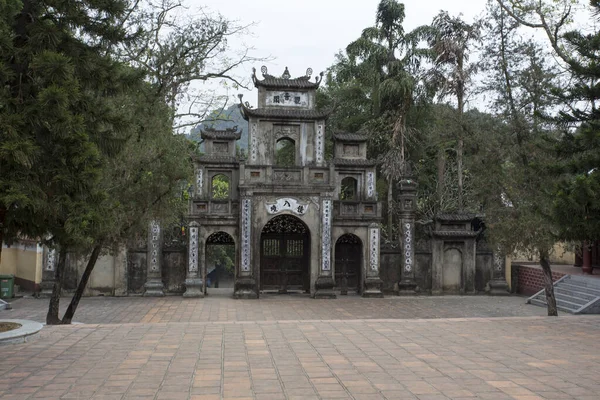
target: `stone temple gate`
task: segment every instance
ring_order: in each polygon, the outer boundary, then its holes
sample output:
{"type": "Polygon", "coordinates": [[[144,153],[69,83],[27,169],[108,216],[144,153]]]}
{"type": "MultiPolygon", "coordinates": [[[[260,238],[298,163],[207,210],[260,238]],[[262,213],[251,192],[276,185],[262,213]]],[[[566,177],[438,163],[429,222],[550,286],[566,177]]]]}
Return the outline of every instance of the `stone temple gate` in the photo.
{"type": "Polygon", "coordinates": [[[326,120],[330,112],[316,110],[316,91],[322,79],[322,74],[311,81],[312,70],[308,69],[303,77],[291,78],[287,69],[281,77],[272,76],[264,66],[261,71],[263,79],[258,78],[255,71],[252,78],[258,91],[258,106],[254,108],[241,101],[240,108],[249,125],[249,147],[247,160],[237,159],[235,142],[241,137],[236,128],[227,130],[204,130],[201,134],[205,144],[205,154],[197,160],[194,196],[190,204],[189,262],[185,296],[203,296],[206,268],[204,249],[206,240],[216,232],[224,232],[234,240],[236,257],[234,292],[235,298],[257,298],[262,291],[304,291],[317,298],[335,298],[334,289],[338,284],[343,292],[356,291],[364,296],[381,296],[381,282],[379,278],[379,225],[381,206],[377,200],[375,188],[376,177],[375,163],[367,159],[366,138],[359,134],[334,134],[334,160],[325,160],[325,138],[326,120]],[[215,192],[215,180],[228,182],[227,193],[215,192]]]}
{"type": "MultiPolygon", "coordinates": [[[[254,71],[252,78],[258,91],[258,104],[255,109],[240,99],[240,109],[249,126],[249,151],[246,159],[239,159],[236,153],[236,142],[242,134],[236,129],[201,131],[206,152],[195,161],[195,178],[188,213],[189,226],[184,242],[165,235],[160,225],[152,222],[146,240],[122,246],[114,259],[103,259],[91,278],[87,294],[96,294],[162,296],[166,294],[182,294],[187,297],[203,297],[217,265],[206,265],[214,245],[226,246],[229,259],[234,258],[233,286],[235,298],[256,298],[264,292],[305,292],[316,298],[333,298],[337,294],[357,293],[366,297],[381,297],[383,292],[390,294],[473,294],[478,293],[507,294],[503,259],[496,257],[486,244],[480,218],[464,215],[438,215],[428,227],[428,235],[415,242],[417,193],[417,185],[409,176],[398,181],[399,243],[380,243],[381,204],[376,195],[376,164],[367,158],[367,138],[357,133],[333,133],[333,159],[325,159],[326,121],[330,112],[316,109],[316,92],[323,74],[313,79],[310,68],[303,77],[291,78],[287,68],[281,77],[272,76],[263,66],[261,80],[254,71]]],[[[51,291],[54,274],[55,250],[45,249],[41,294],[51,291]]],[[[66,289],[73,288],[85,267],[75,255],[68,258],[66,289]]]]}

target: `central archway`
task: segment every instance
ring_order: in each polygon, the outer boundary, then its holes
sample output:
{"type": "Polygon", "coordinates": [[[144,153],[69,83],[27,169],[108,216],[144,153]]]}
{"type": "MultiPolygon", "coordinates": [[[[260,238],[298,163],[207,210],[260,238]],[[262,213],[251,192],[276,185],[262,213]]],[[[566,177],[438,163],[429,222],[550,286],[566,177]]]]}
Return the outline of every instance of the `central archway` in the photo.
{"type": "Polygon", "coordinates": [[[344,234],[337,239],[335,246],[335,281],[342,295],[347,295],[349,289],[361,293],[362,250],[362,242],[355,234],[344,234]]]}
{"type": "Polygon", "coordinates": [[[309,270],[310,250],[310,233],[307,225],[298,218],[291,215],[281,215],[273,218],[265,225],[261,233],[260,285],[260,290],[276,290],[280,293],[286,293],[291,290],[310,291],[310,274],[309,270]]]}

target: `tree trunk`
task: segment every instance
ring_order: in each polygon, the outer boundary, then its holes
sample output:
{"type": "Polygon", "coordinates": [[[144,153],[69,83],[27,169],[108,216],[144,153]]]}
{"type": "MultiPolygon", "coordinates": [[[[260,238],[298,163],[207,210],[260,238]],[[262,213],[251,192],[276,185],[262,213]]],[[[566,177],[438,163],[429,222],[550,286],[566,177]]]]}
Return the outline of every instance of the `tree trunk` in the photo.
{"type": "Polygon", "coordinates": [[[464,207],[463,204],[463,150],[464,142],[462,137],[458,139],[457,152],[457,162],[458,184],[458,210],[462,213],[464,207]]]}
{"type": "Polygon", "coordinates": [[[388,210],[387,208],[388,220],[388,240],[392,241],[393,237],[393,209],[392,205],[393,199],[393,180],[390,178],[388,182],[387,204],[388,210]]]}
{"type": "Polygon", "coordinates": [[[89,280],[91,274],[94,268],[100,253],[101,249],[101,244],[97,244],[94,248],[87,263],[86,268],[81,278],[75,293],[63,317],[61,324],[71,324],[72,319],[85,289],[89,280]]]}
{"type": "Polygon", "coordinates": [[[57,265],[56,265],[54,281],[52,293],[49,304],[49,307],[46,319],[46,325],[55,325],[60,324],[59,311],[59,305],[62,288],[66,266],[67,249],[65,247],[61,247],[59,253],[59,259],[57,265]]]}
{"type": "Polygon", "coordinates": [[[548,316],[558,316],[556,301],[553,284],[551,268],[548,258],[548,254],[544,251],[539,251],[540,259],[540,264],[542,268],[544,277],[545,287],[546,300],[547,304],[548,316]]]}
{"type": "MultiPolygon", "coordinates": [[[[459,127],[459,135],[457,149],[457,160],[458,194],[458,210],[462,213],[464,208],[463,191],[463,160],[464,138],[463,120],[464,104],[464,88],[462,78],[460,78],[458,83],[457,92],[459,127]]],[[[464,76],[463,65],[463,57],[462,54],[458,57],[458,68],[460,77],[464,76]]]]}
{"type": "Polygon", "coordinates": [[[445,153],[445,149],[439,148],[437,156],[437,181],[436,192],[437,202],[436,213],[441,211],[442,209],[443,194],[445,185],[445,166],[446,160],[445,153]]]}

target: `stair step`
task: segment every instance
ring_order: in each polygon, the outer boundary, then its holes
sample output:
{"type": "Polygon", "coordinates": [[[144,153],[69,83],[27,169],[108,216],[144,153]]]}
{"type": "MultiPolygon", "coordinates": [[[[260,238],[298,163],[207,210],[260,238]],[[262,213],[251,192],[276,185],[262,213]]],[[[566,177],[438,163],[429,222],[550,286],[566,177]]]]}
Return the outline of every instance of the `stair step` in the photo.
{"type": "Polygon", "coordinates": [[[586,298],[576,297],[572,296],[561,293],[557,293],[555,290],[555,297],[558,303],[560,301],[565,301],[573,303],[582,306],[588,303],[590,300],[584,299],[586,298]]]}
{"type": "Polygon", "coordinates": [[[598,290],[600,291],[600,279],[580,276],[575,276],[571,275],[568,281],[574,284],[580,285],[591,289],[598,290]]]}
{"type": "MultiPolygon", "coordinates": [[[[558,298],[556,299],[557,305],[557,309],[567,312],[572,313],[580,309],[583,304],[579,304],[568,301],[560,300],[558,298]]],[[[547,307],[547,304],[545,299],[545,295],[541,295],[530,300],[530,303],[540,306],[547,307]]]]}
{"type": "MultiPolygon", "coordinates": [[[[562,304],[557,304],[557,309],[561,311],[573,314],[573,313],[579,309],[579,307],[572,308],[562,304]]],[[[534,299],[530,299],[530,304],[546,308],[547,306],[546,302],[541,300],[537,298],[532,298],[534,299]]]]}
{"type": "Polygon", "coordinates": [[[575,285],[570,283],[570,281],[561,281],[557,286],[557,287],[561,287],[566,289],[585,293],[593,295],[597,296],[595,297],[600,297],[600,290],[588,287],[575,284],[575,285]]]}
{"type": "Polygon", "coordinates": [[[570,296],[576,297],[590,301],[598,297],[593,294],[586,293],[581,291],[568,289],[559,284],[559,285],[555,286],[554,290],[558,295],[558,293],[570,296]]]}

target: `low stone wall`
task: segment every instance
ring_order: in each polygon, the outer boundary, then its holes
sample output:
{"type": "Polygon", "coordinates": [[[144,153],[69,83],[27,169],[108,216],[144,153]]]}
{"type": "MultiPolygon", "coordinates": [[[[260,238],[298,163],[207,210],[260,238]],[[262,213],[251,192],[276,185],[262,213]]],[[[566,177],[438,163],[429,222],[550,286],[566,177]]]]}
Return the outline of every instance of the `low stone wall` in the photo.
{"type": "MultiPolygon", "coordinates": [[[[517,293],[523,295],[530,296],[538,292],[544,288],[544,280],[542,268],[531,265],[517,265],[513,264],[512,268],[517,270],[515,275],[517,279],[516,288],[517,293]]],[[[553,282],[565,276],[565,273],[556,272],[552,272],[553,282]]]]}

